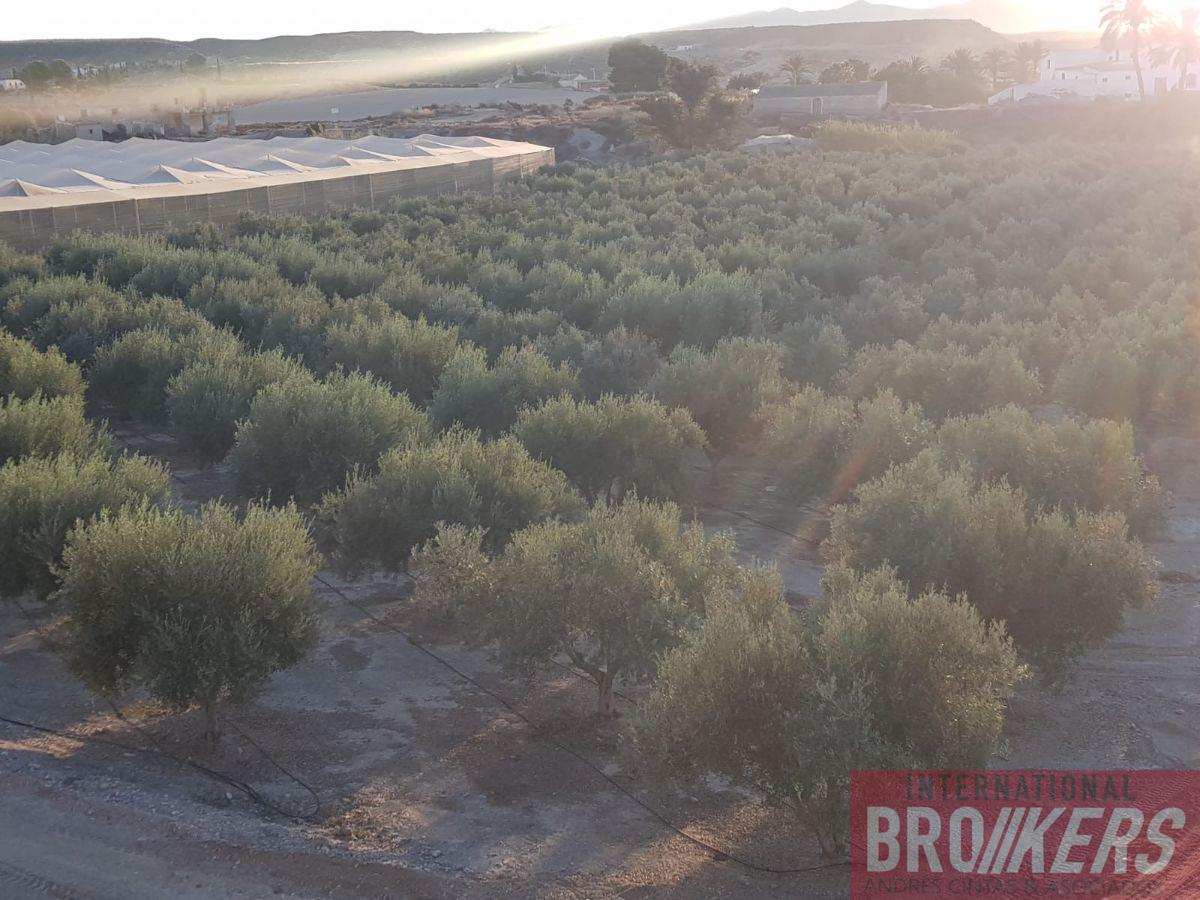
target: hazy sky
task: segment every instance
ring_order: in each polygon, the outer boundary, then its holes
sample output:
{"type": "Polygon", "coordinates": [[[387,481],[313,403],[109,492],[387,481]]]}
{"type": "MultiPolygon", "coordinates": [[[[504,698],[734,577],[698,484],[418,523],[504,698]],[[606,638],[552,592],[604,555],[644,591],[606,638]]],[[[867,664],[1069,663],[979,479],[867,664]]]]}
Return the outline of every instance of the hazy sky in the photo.
{"type": "MultiPolygon", "coordinates": [[[[327,0],[292,0],[266,3],[256,0],[203,0],[199,3],[161,0],[60,0],[54,3],[1,0],[0,40],[47,38],[154,37],[183,40],[205,37],[255,38],[280,34],[303,34],[334,31],[402,29],[424,31],[532,30],[550,26],[571,26],[599,36],[665,28],[765,8],[827,9],[843,5],[847,0],[626,0],[603,0],[597,3],[570,3],[557,0],[511,0],[497,3],[478,0],[443,0],[439,2],[331,2],[327,0]]],[[[1014,0],[1033,11],[1039,28],[1094,28],[1101,0],[1014,0]]],[[[901,6],[928,7],[952,0],[891,0],[901,6]]]]}

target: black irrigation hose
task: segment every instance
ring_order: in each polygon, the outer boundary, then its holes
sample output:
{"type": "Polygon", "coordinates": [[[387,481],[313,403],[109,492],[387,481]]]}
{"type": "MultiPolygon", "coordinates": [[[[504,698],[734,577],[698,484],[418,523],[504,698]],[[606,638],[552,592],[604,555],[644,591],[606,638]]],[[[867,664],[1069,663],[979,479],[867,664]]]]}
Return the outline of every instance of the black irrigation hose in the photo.
{"type": "Polygon", "coordinates": [[[715,859],[731,861],[749,870],[776,875],[800,874],[845,867],[850,864],[844,861],[790,868],[761,865],[719,848],[687,832],[675,824],[663,813],[640,798],[581,753],[541,730],[537,725],[506,699],[431,650],[402,629],[374,613],[318,574],[316,580],[335,593],[345,602],[379,625],[402,636],[411,646],[431,658],[463,680],[494,700],[527,725],[535,736],[581,762],[616,790],[674,833],[711,854],[715,859]]]}
{"type": "Polygon", "coordinates": [[[0,722],[72,741],[102,745],[154,757],[164,758],[183,767],[191,769],[207,777],[238,791],[268,811],[290,820],[311,822],[313,818],[285,810],[262,795],[249,784],[219,771],[203,765],[190,758],[183,758],[158,748],[145,748],[88,734],[59,729],[11,717],[0,715],[0,722]]]}
{"type": "Polygon", "coordinates": [[[110,698],[104,697],[106,702],[120,721],[124,722],[146,738],[160,755],[186,765],[221,782],[236,787],[261,806],[279,815],[295,821],[315,822],[321,807],[321,800],[316,790],[278,762],[232,720],[224,720],[242,737],[270,764],[303,789],[314,799],[311,811],[304,813],[289,812],[266,798],[249,784],[196,762],[190,757],[180,758],[164,748],[157,737],[137,723],[130,720],[110,698]]]}
{"type": "MultiPolygon", "coordinates": [[[[712,502],[703,502],[699,505],[736,516],[764,528],[806,543],[814,547],[819,547],[822,542],[818,539],[799,534],[790,530],[773,524],[736,509],[728,508],[712,502]]],[[[692,468],[698,471],[712,471],[694,464],[692,468]]]]}
{"type": "MultiPolygon", "coordinates": [[[[321,807],[321,800],[315,789],[286,768],[231,720],[229,724],[273,766],[313,797],[313,807],[311,812],[299,814],[286,810],[268,799],[248,783],[197,762],[189,757],[181,757],[164,749],[155,736],[138,724],[127,718],[111,698],[106,696],[104,700],[118,719],[131,727],[155,746],[150,749],[92,735],[62,730],[0,715],[0,722],[75,741],[112,746],[126,751],[164,758],[182,767],[187,768],[238,791],[267,811],[294,821],[315,822],[321,807]]],[[[57,642],[45,636],[29,611],[18,601],[17,606],[45,645],[52,650],[58,647],[57,642]]]]}
{"type": "Polygon", "coordinates": [[[307,821],[317,821],[322,807],[322,801],[317,790],[283,765],[269,753],[254,739],[234,721],[226,718],[226,722],[269,763],[287,778],[300,787],[312,797],[313,805],[311,812],[305,814],[302,818],[307,821]]]}
{"type": "MultiPolygon", "coordinates": [[[[527,725],[535,736],[582,763],[613,788],[674,833],[711,854],[715,859],[731,861],[751,871],[781,875],[801,874],[846,867],[848,862],[834,862],[801,867],[777,867],[758,864],[717,847],[677,826],[663,813],[640,798],[581,753],[543,731],[509,701],[419,642],[408,633],[351,599],[344,591],[317,575],[317,580],[375,623],[402,636],[411,645],[498,703],[527,725]]],[[[184,758],[163,749],[154,736],[127,718],[111,699],[105,698],[118,719],[131,726],[155,745],[153,749],[131,745],[98,736],[63,730],[2,715],[0,722],[73,741],[109,746],[123,750],[166,759],[238,791],[267,811],[292,821],[313,822],[320,810],[321,801],[317,791],[273,758],[235,723],[229,722],[268,762],[311,795],[314,802],[313,811],[301,814],[286,810],[264,796],[248,783],[188,758],[184,758]]],[[[590,682],[590,678],[569,666],[559,663],[561,667],[590,682]]]]}

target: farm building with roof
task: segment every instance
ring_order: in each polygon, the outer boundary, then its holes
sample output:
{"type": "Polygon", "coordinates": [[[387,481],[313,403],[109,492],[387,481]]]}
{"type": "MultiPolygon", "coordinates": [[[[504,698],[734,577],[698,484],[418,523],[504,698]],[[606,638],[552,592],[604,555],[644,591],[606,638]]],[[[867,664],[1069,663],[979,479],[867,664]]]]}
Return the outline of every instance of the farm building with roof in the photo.
{"type": "Polygon", "coordinates": [[[754,96],[753,106],[756,117],[787,117],[832,115],[853,116],[872,116],[880,114],[888,102],[888,86],[886,82],[784,85],[771,85],[760,88],[754,96]]]}

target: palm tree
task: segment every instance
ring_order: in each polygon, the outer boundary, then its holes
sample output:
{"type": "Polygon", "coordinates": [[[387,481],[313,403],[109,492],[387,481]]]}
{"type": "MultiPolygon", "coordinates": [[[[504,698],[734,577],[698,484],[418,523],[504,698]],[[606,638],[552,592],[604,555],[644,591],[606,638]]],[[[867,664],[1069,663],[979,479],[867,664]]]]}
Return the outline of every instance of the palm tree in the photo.
{"type": "Polygon", "coordinates": [[[1176,89],[1182,91],[1186,89],[1190,65],[1200,61],[1200,13],[1195,9],[1185,9],[1181,14],[1179,20],[1160,24],[1155,34],[1155,45],[1151,51],[1151,60],[1158,65],[1172,65],[1179,70],[1179,81],[1176,89]]]}
{"type": "Polygon", "coordinates": [[[954,51],[944,58],[940,64],[941,69],[959,80],[973,83],[977,81],[980,73],[979,62],[971,51],[963,47],[954,51]]]}
{"type": "Polygon", "coordinates": [[[784,73],[788,74],[792,85],[797,86],[804,83],[807,77],[811,72],[811,66],[807,59],[801,55],[795,54],[786,58],[781,68],[784,73]]]}
{"type": "Polygon", "coordinates": [[[1018,43],[1013,53],[1016,70],[1019,74],[1019,78],[1031,81],[1036,81],[1042,59],[1047,55],[1043,42],[1039,40],[1018,43]]]}
{"type": "Polygon", "coordinates": [[[902,63],[912,75],[921,76],[927,74],[930,69],[928,64],[924,58],[920,56],[913,56],[902,63]]]}
{"type": "Polygon", "coordinates": [[[1100,22],[1103,33],[1104,46],[1119,50],[1121,44],[1129,43],[1140,97],[1143,101],[1147,98],[1141,64],[1141,47],[1143,35],[1156,24],[1157,17],[1144,0],[1112,0],[1104,10],[1100,22]]]}
{"type": "Polygon", "coordinates": [[[981,59],[983,70],[989,77],[992,92],[997,91],[1002,78],[1006,75],[1010,65],[1010,57],[1007,51],[1001,48],[993,48],[984,52],[981,59]]]}

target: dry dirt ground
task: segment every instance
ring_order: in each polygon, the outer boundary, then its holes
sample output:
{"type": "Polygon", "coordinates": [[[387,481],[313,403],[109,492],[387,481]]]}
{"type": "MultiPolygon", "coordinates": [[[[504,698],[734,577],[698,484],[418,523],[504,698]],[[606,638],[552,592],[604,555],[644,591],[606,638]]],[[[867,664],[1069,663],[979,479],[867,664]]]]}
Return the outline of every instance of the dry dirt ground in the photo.
{"type": "MultiPolygon", "coordinates": [[[[781,875],[755,871],[686,839],[671,825],[758,866],[799,869],[822,863],[813,845],[784,814],[718,782],[684,788],[659,784],[619,754],[616,725],[591,718],[592,687],[563,668],[530,682],[505,675],[484,650],[464,648],[444,624],[416,619],[407,606],[405,582],[380,578],[348,583],[324,572],[318,585],[325,623],[321,645],[305,663],[274,678],[254,701],[228,714],[222,746],[211,751],[198,744],[196,718],[166,714],[136,697],[120,698],[122,714],[76,685],[57,655],[54,612],[29,604],[0,606],[0,716],[90,738],[67,738],[0,721],[0,897],[128,898],[171,897],[392,897],[703,898],[838,897],[846,895],[844,868],[781,875]],[[188,765],[189,759],[239,782],[232,786],[188,765]],[[274,810],[253,801],[239,786],[251,786],[274,810]]],[[[1163,562],[1163,598],[1157,609],[1136,613],[1112,645],[1088,656],[1059,689],[1030,685],[1014,703],[1002,767],[1148,767],[1200,765],[1200,701],[1196,646],[1200,639],[1200,441],[1174,435],[1148,443],[1146,457],[1172,494],[1170,533],[1152,549],[1163,562]]],[[[819,515],[784,505],[761,473],[735,466],[707,489],[699,513],[708,526],[734,528],[745,557],[778,560],[793,595],[810,596],[819,589],[819,515]]],[[[165,457],[176,467],[180,499],[197,503],[221,492],[221,471],[190,468],[161,436],[125,436],[129,444],[165,457]]]]}

